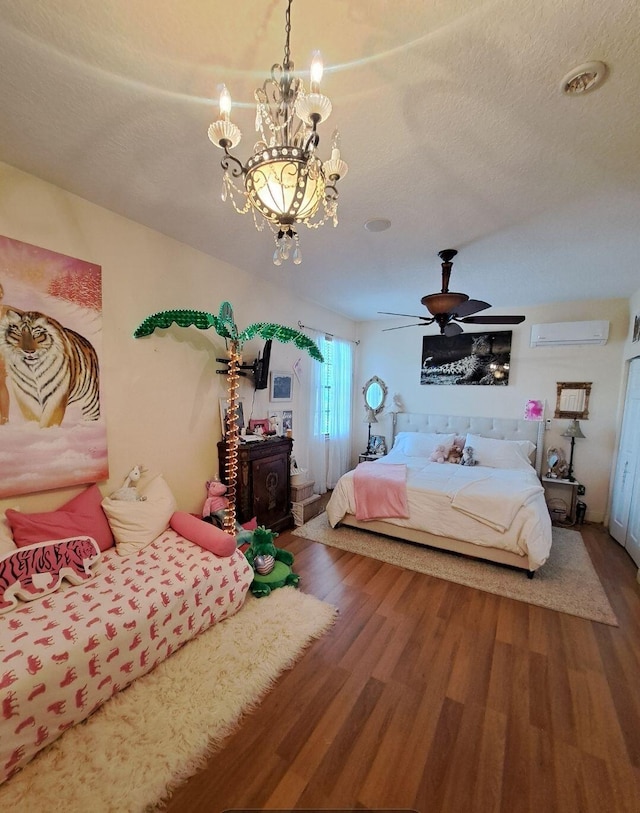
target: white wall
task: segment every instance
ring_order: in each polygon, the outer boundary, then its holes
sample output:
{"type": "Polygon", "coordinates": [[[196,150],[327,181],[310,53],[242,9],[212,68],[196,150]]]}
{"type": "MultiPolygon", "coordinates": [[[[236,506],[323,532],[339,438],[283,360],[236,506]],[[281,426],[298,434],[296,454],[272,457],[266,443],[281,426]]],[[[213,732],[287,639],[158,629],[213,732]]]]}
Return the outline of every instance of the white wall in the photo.
{"type": "MultiPolygon", "coordinates": [[[[369,377],[376,374],[385,381],[389,389],[389,408],[394,392],[401,395],[407,411],[440,414],[510,417],[522,417],[526,401],[533,398],[545,400],[547,418],[553,418],[545,435],[545,448],[560,446],[569,454],[569,440],[560,436],[568,424],[566,420],[553,420],[556,401],[556,382],[561,381],[591,381],[592,387],[588,420],[580,423],[586,438],[575,442],[574,469],[577,479],[586,486],[587,519],[601,523],[606,511],[609,480],[615,446],[622,360],[629,319],[629,304],[625,299],[565,303],[542,307],[517,309],[527,317],[525,323],[513,326],[512,347],[509,383],[508,387],[420,385],[422,336],[435,333],[433,328],[410,327],[383,333],[382,328],[400,325],[402,321],[394,320],[360,323],[357,380],[356,388],[360,399],[354,409],[354,458],[366,447],[367,426],[363,422],[361,388],[369,377]],[[609,342],[603,346],[530,348],[530,327],[537,323],[596,319],[610,320],[609,342]]],[[[391,435],[391,417],[387,415],[371,430],[376,434],[391,435]]]]}
{"type": "MultiPolygon", "coordinates": [[[[110,472],[109,481],[99,484],[104,495],[119,487],[130,467],[139,462],[166,477],[182,510],[199,510],[205,498],[205,481],[218,472],[216,443],[220,440],[219,398],[224,395],[225,377],[216,374],[215,356],[224,356],[224,342],[211,330],[173,328],[147,338],[133,339],[132,332],[145,317],[160,310],[183,308],[216,312],[224,299],[232,303],[240,329],[255,321],[273,321],[297,327],[297,321],[352,338],[355,324],[314,304],[291,297],[285,285],[276,287],[165,236],[90,203],[9,166],[0,163],[0,234],[101,265],[103,289],[103,334],[101,368],[107,424],[110,472]]],[[[27,511],[46,510],[60,505],[81,489],[76,488],[0,500],[0,512],[12,505],[27,511]]],[[[303,357],[303,376],[314,362],[294,346],[273,343],[271,369],[288,370],[298,358],[303,357]]],[[[292,406],[294,413],[294,452],[304,462],[305,406],[301,387],[296,384],[292,406]]],[[[254,417],[268,417],[268,394],[263,391],[256,394],[254,417]]],[[[263,341],[247,344],[245,359],[252,362],[263,341]]],[[[244,380],[240,392],[250,406],[254,389],[244,380]]],[[[264,251],[270,256],[268,239],[264,251]]]]}

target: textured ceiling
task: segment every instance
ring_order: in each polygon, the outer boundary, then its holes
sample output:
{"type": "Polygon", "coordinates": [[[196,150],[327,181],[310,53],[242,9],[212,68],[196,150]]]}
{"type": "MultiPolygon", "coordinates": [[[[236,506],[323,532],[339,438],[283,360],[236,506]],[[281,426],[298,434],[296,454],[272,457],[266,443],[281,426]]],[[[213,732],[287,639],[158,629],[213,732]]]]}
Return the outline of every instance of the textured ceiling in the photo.
{"type": "Polygon", "coordinates": [[[307,69],[312,51],[320,47],[326,65],[322,89],[333,101],[333,115],[321,129],[320,155],[327,158],[331,131],[338,126],[349,173],[341,184],[339,227],[301,231],[303,265],[272,266],[273,242],[269,232],[256,233],[250,216],[241,217],[220,200],[220,153],[207,139],[207,125],[217,116],[218,87],[226,82],[236,103],[232,117],[245,133],[236,153],[245,161],[254,135],[253,88],[264,81],[272,64],[283,60],[285,0],[245,0],[239,3],[157,0],[0,0],[0,159],[99,204],[356,319],[374,319],[379,309],[421,313],[420,296],[440,289],[439,249],[458,248],[451,287],[505,308],[568,300],[629,296],[640,287],[640,20],[636,3],[625,0],[433,0],[294,0],[290,49],[298,70],[307,69]],[[594,58],[608,63],[609,75],[601,89],[570,99],[558,92],[561,79],[572,68],[594,58]],[[391,219],[392,228],[380,234],[365,231],[364,221],[379,217],[391,219]]]}

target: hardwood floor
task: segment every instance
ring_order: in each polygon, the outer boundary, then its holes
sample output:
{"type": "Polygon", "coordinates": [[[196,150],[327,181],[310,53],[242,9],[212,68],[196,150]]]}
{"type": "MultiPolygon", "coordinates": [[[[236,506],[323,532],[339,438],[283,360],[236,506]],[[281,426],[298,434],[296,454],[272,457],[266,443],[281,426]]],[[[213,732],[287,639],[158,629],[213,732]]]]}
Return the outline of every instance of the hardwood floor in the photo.
{"type": "Polygon", "coordinates": [[[341,614],[334,628],[308,650],[200,773],[175,792],[166,809],[175,813],[211,813],[228,809],[408,808],[425,813],[468,811],[475,813],[640,813],[640,587],[633,562],[600,525],[583,525],[583,537],[621,625],[615,628],[439,580],[283,533],[277,542],[294,553],[302,589],[338,606],[341,614]]]}

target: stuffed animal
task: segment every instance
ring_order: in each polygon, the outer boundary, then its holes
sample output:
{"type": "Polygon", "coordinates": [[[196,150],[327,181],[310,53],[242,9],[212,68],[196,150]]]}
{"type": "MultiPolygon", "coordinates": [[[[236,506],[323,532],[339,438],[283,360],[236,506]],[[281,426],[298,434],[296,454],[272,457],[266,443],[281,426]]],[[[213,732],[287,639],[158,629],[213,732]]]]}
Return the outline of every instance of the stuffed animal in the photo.
{"type": "Polygon", "coordinates": [[[227,486],[218,480],[212,480],[206,482],[207,496],[202,511],[202,518],[206,519],[220,511],[224,511],[228,504],[228,499],[224,496],[227,490],[227,486]]]}
{"type": "Polygon", "coordinates": [[[259,526],[253,531],[250,545],[244,554],[254,571],[254,578],[250,588],[252,594],[258,598],[268,596],[273,589],[287,585],[297,586],[300,578],[298,574],[293,573],[291,569],[294,557],[291,552],[276,547],[274,543],[277,534],[263,526],[259,526]]]}
{"type": "Polygon", "coordinates": [[[461,465],[466,466],[474,466],[477,464],[477,460],[474,457],[474,452],[473,447],[469,446],[465,446],[463,450],[462,455],[461,465]]]}
{"type": "Polygon", "coordinates": [[[446,449],[444,445],[438,445],[434,450],[429,457],[429,462],[442,463],[446,463],[446,449]]]}
{"type": "MultiPolygon", "coordinates": [[[[224,521],[225,511],[229,502],[225,496],[228,486],[216,479],[206,482],[207,496],[202,511],[202,519],[224,530],[224,521]]],[[[244,544],[249,543],[252,535],[252,531],[245,530],[241,524],[236,521],[236,541],[238,546],[244,544]]]]}
{"type": "Polygon", "coordinates": [[[461,462],[463,453],[463,446],[461,446],[454,444],[451,448],[447,457],[447,463],[459,464],[461,462]]]}
{"type": "Polygon", "coordinates": [[[125,479],[122,487],[118,489],[110,495],[112,499],[124,501],[144,501],[148,497],[138,494],[137,485],[142,475],[146,470],[140,463],[132,468],[125,479]]]}

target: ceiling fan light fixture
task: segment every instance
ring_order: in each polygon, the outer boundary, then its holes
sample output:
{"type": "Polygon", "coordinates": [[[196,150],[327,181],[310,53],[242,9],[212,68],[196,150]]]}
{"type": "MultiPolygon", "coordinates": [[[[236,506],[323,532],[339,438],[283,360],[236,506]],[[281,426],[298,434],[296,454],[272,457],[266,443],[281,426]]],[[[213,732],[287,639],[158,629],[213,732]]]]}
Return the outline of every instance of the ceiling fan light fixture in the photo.
{"type": "Polygon", "coordinates": [[[456,307],[469,299],[468,295],[456,292],[444,292],[427,295],[421,298],[421,302],[433,316],[434,316],[454,311],[456,307]]]}
{"type": "MultiPolygon", "coordinates": [[[[479,312],[492,306],[488,303],[481,300],[471,299],[467,294],[449,291],[449,284],[452,267],[452,261],[458,252],[453,249],[445,249],[438,254],[442,262],[442,292],[427,295],[421,298],[421,302],[432,316],[415,316],[408,314],[389,312],[378,312],[385,315],[404,316],[421,320],[413,326],[425,327],[436,322],[442,336],[453,337],[463,332],[460,323],[494,324],[520,324],[526,317],[513,315],[491,316],[474,316],[479,312]]],[[[395,330],[400,328],[394,327],[383,330],[395,330]]],[[[399,327],[408,327],[412,325],[405,325],[399,327]]]]}

